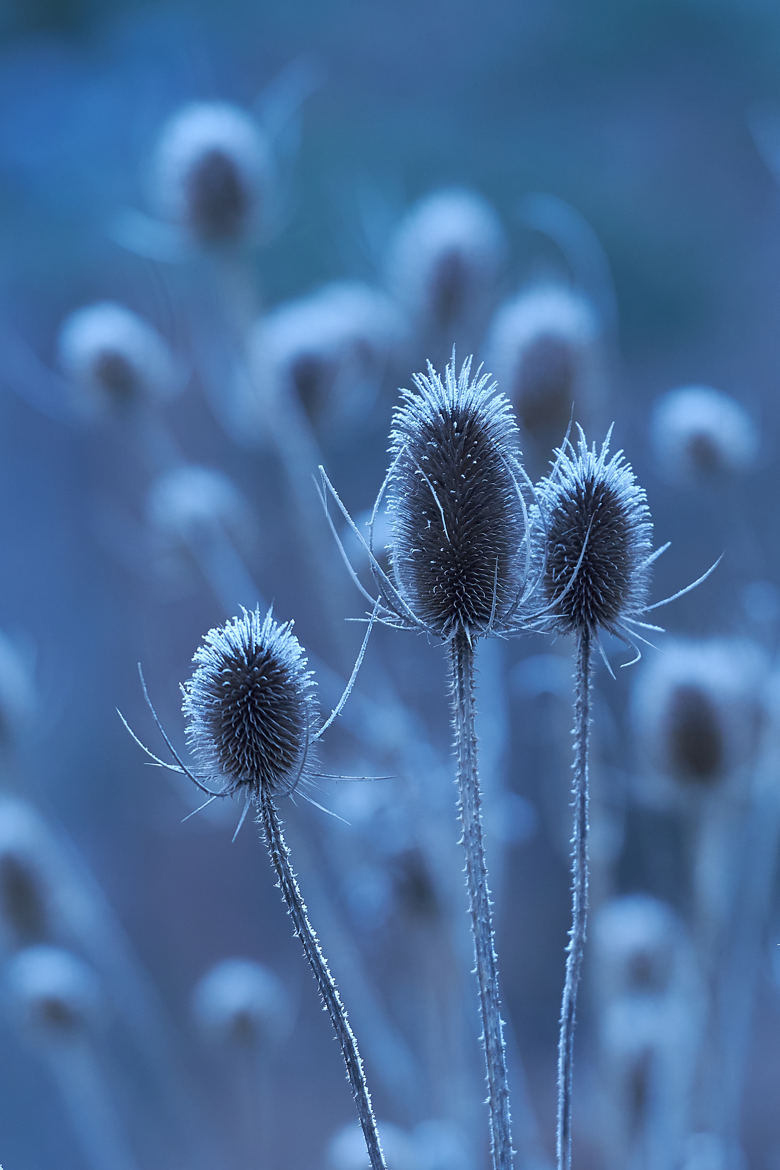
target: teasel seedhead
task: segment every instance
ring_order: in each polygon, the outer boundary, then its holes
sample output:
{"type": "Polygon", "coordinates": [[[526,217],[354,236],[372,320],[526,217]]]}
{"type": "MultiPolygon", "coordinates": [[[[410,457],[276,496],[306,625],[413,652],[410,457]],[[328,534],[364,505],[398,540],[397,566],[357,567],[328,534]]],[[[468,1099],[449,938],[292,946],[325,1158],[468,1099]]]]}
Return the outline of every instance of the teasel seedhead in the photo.
{"type": "Polygon", "coordinates": [[[258,962],[246,959],[233,958],[222,960],[206,973],[197,986],[193,998],[193,1012],[198,1025],[206,1037],[229,1048],[260,1051],[267,1051],[284,1039],[292,1020],[293,1011],[285,986],[275,973],[258,962]]]}
{"type": "MultiPolygon", "coordinates": [[[[424,632],[446,642],[462,629],[472,639],[487,634],[507,634],[520,631],[517,616],[529,595],[528,505],[524,492],[532,490],[520,460],[517,428],[509,401],[480,366],[472,378],[472,358],[467,359],[457,374],[453,357],[442,378],[429,362],[427,374],[414,375],[414,390],[401,390],[402,400],[393,417],[390,438],[391,463],[373,508],[366,542],[321,467],[323,485],[335,501],[350,528],[369,555],[370,566],[379,597],[375,600],[360,584],[333,523],[331,527],[354,579],[364,596],[375,605],[374,619],[390,626],[424,632]],[[373,526],[386,493],[391,529],[388,572],[383,569],[373,550],[373,526]]],[[[325,489],[321,495],[327,511],[325,489]]]]}
{"type": "Polygon", "coordinates": [[[621,450],[609,457],[610,430],[599,451],[589,445],[580,427],[576,446],[568,438],[557,452],[551,473],[537,485],[532,531],[539,583],[537,608],[531,619],[538,627],[552,632],[594,635],[604,629],[630,642],[639,635],[630,632],[648,608],[649,567],[655,555],[652,549],[652,521],[644,489],[640,487],[621,450]]]}
{"type": "Polygon", "coordinates": [[[89,1032],[99,1020],[103,1003],[102,990],[95,974],[85,962],[69,951],[53,946],[39,945],[20,951],[11,961],[6,971],[7,989],[17,1013],[37,1039],[44,1042],[63,1043],[75,1040],[89,1032]]]}
{"type": "Polygon", "coordinates": [[[754,464],[759,448],[759,436],[754,422],[743,405],[731,396],[706,386],[690,386],[673,390],[663,395],[655,404],[651,425],[651,435],[657,466],[666,478],[672,481],[710,483],[718,479],[726,479],[743,474],[754,464]]]}
{"type": "Polygon", "coordinates": [[[163,128],[157,148],[154,166],[154,181],[156,198],[163,216],[197,242],[205,245],[228,243],[258,232],[261,228],[271,183],[271,157],[264,135],[248,113],[226,102],[198,102],[183,106],[163,128]]]}
{"type": "Polygon", "coordinates": [[[315,733],[316,687],[303,650],[292,631],[292,622],[276,623],[270,610],[264,616],[255,608],[208,632],[193,658],[197,669],[183,688],[183,710],[187,723],[187,740],[193,754],[207,774],[224,784],[221,794],[242,793],[257,801],[262,794],[269,796],[290,794],[300,780],[315,733]]]}

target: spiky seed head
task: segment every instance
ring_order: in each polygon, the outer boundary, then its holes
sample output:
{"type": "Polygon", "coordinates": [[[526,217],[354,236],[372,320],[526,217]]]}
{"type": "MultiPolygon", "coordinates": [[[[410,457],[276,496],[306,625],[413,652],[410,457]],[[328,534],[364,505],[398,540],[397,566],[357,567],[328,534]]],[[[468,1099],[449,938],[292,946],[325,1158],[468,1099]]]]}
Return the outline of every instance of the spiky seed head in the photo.
{"type": "Polygon", "coordinates": [[[192,103],[177,112],[163,129],[157,149],[154,170],[155,193],[162,214],[200,243],[215,244],[235,240],[259,227],[270,179],[270,153],[260,130],[247,113],[227,103],[192,103]]]}
{"type": "Polygon", "coordinates": [[[592,375],[599,330],[595,312],[583,296],[565,286],[549,284],[528,289],[504,304],[494,316],[487,344],[489,359],[501,386],[514,405],[522,432],[550,446],[565,432],[575,401],[580,413],[587,407],[582,398],[592,394],[592,375]]]}
{"type": "Polygon", "coordinates": [[[178,385],[174,361],[165,341],[151,325],[129,309],[111,302],[100,302],[74,311],[62,324],[58,340],[59,365],[66,377],[80,396],[77,404],[86,411],[128,409],[144,399],[169,398],[178,385]]]}
{"type": "Polygon", "coordinates": [[[22,1018],[39,1039],[54,1042],[72,1041],[87,1032],[95,1023],[101,1008],[102,995],[96,976],[83,960],[66,950],[57,947],[40,945],[19,952],[8,966],[7,977],[9,990],[22,1018]]]}
{"type": "Polygon", "coordinates": [[[456,375],[453,363],[447,366],[443,380],[429,363],[427,375],[415,375],[413,390],[402,390],[402,402],[393,416],[390,452],[394,463],[387,498],[392,521],[391,562],[398,588],[417,617],[432,634],[447,640],[460,628],[478,637],[493,623],[499,625],[510,608],[521,585],[525,528],[517,478],[518,458],[517,429],[508,400],[480,369],[472,379],[470,358],[456,375]]]}
{"type": "Polygon", "coordinates": [[[283,984],[273,972],[258,962],[245,959],[228,959],[220,962],[205,975],[196,988],[193,999],[193,1008],[197,1024],[209,1038],[228,1046],[261,1050],[266,1049],[283,1038],[291,1017],[291,1006],[283,984]]]}
{"type": "Polygon", "coordinates": [[[689,794],[707,792],[740,773],[754,760],[762,731],[764,710],[763,699],[767,668],[765,657],[755,644],[745,639],[714,639],[671,642],[663,655],[648,661],[636,680],[632,704],[639,748],[660,776],[670,777],[689,794]]]}
{"type": "Polygon", "coordinates": [[[313,732],[316,711],[315,686],[303,649],[292,631],[292,622],[281,624],[274,620],[270,609],[264,617],[257,610],[244,612],[224,625],[208,632],[192,658],[197,668],[184,687],[183,709],[187,722],[187,738],[193,754],[207,772],[223,784],[228,793],[240,791],[258,801],[261,795],[282,795],[291,792],[300,778],[313,732]]]}
{"type": "Polygon", "coordinates": [[[659,399],[653,411],[651,433],[657,466],[668,479],[709,482],[719,477],[737,475],[748,470],[758,454],[759,440],[755,424],[741,403],[728,395],[708,387],[694,386],[670,391],[659,399]]]}
{"type": "Polygon", "coordinates": [[[432,192],[412,207],[400,225],[390,250],[389,277],[392,290],[421,334],[446,334],[446,344],[450,346],[455,339],[454,332],[480,321],[493,296],[506,248],[504,233],[495,211],[483,197],[469,190],[453,188],[432,192]]]}
{"type": "Polygon", "coordinates": [[[646,606],[649,583],[648,560],[652,551],[652,523],[644,489],[638,485],[632,469],[620,451],[609,457],[609,434],[599,450],[589,446],[581,429],[576,445],[569,443],[558,451],[552,472],[537,485],[537,505],[533,527],[536,561],[539,567],[540,579],[538,608],[543,626],[562,633],[595,633],[602,628],[617,633],[646,606]]]}

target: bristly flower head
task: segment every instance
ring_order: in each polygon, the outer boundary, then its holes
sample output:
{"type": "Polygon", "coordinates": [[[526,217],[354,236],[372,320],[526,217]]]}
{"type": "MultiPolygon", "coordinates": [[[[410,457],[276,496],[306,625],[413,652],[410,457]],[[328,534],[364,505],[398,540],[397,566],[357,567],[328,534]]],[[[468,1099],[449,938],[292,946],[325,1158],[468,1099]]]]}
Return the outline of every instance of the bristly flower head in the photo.
{"type": "Polygon", "coordinates": [[[414,376],[414,390],[405,390],[391,426],[391,467],[388,480],[388,503],[392,524],[390,556],[395,589],[382,595],[402,623],[420,627],[445,640],[461,628],[474,637],[503,627],[513,616],[524,581],[525,504],[522,497],[517,429],[509,402],[480,368],[472,379],[470,358],[457,375],[451,362],[442,379],[429,363],[428,374],[414,376]]]}
{"type": "Polygon", "coordinates": [[[277,624],[270,611],[263,617],[256,608],[207,633],[193,658],[197,668],[183,689],[183,709],[187,722],[187,738],[192,751],[205,769],[224,784],[225,795],[240,791],[257,801],[261,795],[283,795],[293,791],[304,769],[310,743],[315,737],[313,727],[316,713],[315,682],[303,650],[292,630],[292,623],[277,624]]]}
{"type": "Polygon", "coordinates": [[[650,564],[654,558],[652,547],[652,523],[644,489],[638,485],[633,471],[620,450],[608,458],[611,429],[600,449],[589,447],[581,428],[576,447],[567,439],[557,455],[551,474],[538,484],[534,532],[535,559],[539,567],[541,603],[535,616],[539,627],[561,633],[589,634],[596,637],[602,628],[631,642],[638,635],[630,631],[647,608],[650,564]]]}

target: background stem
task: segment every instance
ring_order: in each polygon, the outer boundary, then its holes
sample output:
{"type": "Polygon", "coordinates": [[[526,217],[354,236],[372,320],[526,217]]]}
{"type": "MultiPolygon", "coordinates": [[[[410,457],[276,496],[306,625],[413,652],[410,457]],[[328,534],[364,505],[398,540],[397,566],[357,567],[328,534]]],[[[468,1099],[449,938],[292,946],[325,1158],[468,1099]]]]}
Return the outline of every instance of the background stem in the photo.
{"type": "Polygon", "coordinates": [[[451,642],[452,704],[459,795],[458,810],[466,855],[466,873],[483,1031],[482,1042],[485,1057],[491,1141],[492,1164],[495,1170],[511,1170],[512,1154],[511,1123],[506,1056],[501,1015],[497,957],[495,951],[491,901],[488,883],[483,837],[475,726],[474,677],[474,649],[465,631],[460,628],[451,642]]]}

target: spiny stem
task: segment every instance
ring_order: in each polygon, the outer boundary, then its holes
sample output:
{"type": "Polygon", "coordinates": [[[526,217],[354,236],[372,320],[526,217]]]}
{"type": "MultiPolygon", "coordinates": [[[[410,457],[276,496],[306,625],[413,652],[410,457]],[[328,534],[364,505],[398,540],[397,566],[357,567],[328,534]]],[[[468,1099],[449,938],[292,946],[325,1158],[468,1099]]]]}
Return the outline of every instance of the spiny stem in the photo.
{"type": "Polygon", "coordinates": [[[513,1151],[506,1056],[501,1016],[497,957],[495,951],[491,904],[483,839],[480,789],[477,765],[477,744],[475,728],[474,673],[474,649],[463,629],[454,634],[451,645],[452,706],[459,794],[458,809],[466,855],[466,874],[483,1032],[481,1039],[485,1058],[493,1170],[511,1170],[513,1151]]]}
{"type": "Polygon", "coordinates": [[[565,981],[561,1010],[558,1058],[557,1170],[570,1170],[572,1158],[572,1107],[573,1057],[577,994],[581,973],[586,935],[588,900],[588,768],[592,665],[591,633],[585,628],[579,638],[575,682],[574,725],[573,729],[574,751],[572,788],[574,815],[574,827],[572,839],[572,923],[567,950],[565,981]]]}
{"type": "Polygon", "coordinates": [[[372,1170],[386,1170],[375,1118],[358,1047],[335,981],[330,971],[307,912],[291,863],[290,854],[283,835],[277,811],[270,796],[261,791],[259,806],[261,822],[272,863],[276,872],[282,896],[294,925],[294,932],[300,939],[307,959],[314,975],[324,1006],[327,1011],[340,1045],[366,1145],[372,1170]]]}

